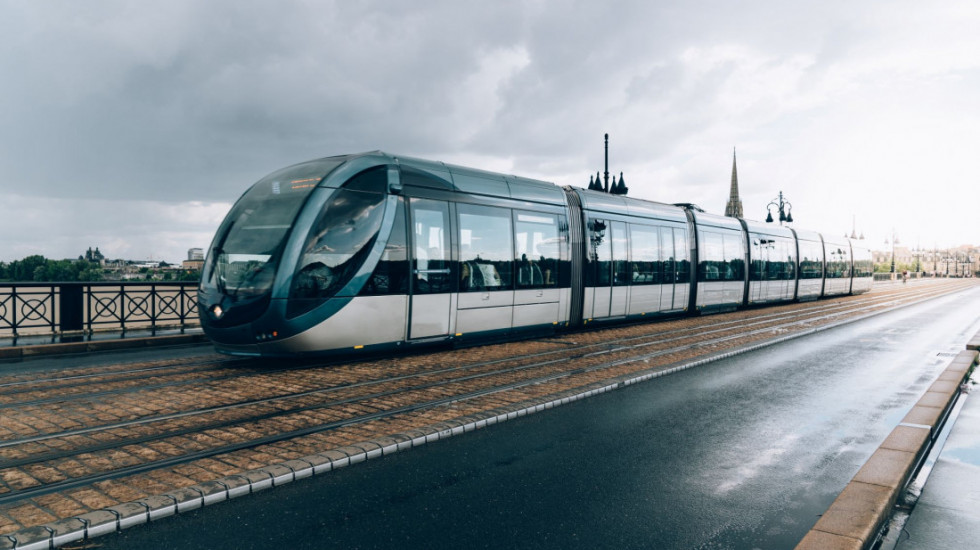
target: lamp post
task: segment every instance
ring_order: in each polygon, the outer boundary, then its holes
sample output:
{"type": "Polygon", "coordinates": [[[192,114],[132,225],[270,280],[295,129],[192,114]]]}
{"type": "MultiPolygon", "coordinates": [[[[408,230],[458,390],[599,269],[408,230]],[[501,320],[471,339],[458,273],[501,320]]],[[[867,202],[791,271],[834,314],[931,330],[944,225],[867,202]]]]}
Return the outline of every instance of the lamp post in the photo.
{"type": "MultiPolygon", "coordinates": [[[[895,246],[898,242],[898,239],[894,229],[894,227],[892,231],[891,246],[891,261],[890,272],[895,274],[895,246]]],[[[886,238],[885,242],[886,246],[889,244],[889,240],[886,238]]]]}
{"type": "Polygon", "coordinates": [[[589,190],[601,191],[612,194],[621,195],[627,195],[628,189],[625,185],[622,171],[620,174],[619,181],[617,182],[614,174],[610,184],[609,171],[609,135],[607,132],[604,136],[605,165],[604,180],[600,178],[600,174],[597,170],[594,181],[590,174],[589,190]]]}
{"type": "Polygon", "coordinates": [[[789,223],[793,223],[793,219],[791,214],[792,204],[784,200],[782,191],[780,191],[777,198],[770,202],[767,206],[767,215],[766,222],[771,223],[774,221],[771,210],[773,206],[777,207],[779,215],[779,219],[781,226],[784,222],[789,223]]]}

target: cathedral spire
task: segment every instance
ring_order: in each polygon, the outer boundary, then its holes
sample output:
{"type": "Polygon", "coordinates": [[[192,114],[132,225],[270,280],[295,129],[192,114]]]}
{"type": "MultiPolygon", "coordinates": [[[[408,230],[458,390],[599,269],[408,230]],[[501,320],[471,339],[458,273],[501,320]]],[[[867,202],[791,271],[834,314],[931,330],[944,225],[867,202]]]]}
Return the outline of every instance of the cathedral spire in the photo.
{"type": "Polygon", "coordinates": [[[742,218],[743,216],[743,210],[742,203],[739,197],[735,149],[733,146],[733,161],[731,181],[730,196],[725,211],[725,216],[729,217],[742,218]]]}

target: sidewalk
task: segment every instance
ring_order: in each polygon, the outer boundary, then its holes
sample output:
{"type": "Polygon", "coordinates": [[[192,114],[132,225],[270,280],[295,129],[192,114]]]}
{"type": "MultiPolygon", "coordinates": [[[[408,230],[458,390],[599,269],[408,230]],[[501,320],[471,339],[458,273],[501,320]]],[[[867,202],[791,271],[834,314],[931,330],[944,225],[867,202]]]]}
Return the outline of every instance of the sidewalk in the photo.
{"type": "Polygon", "coordinates": [[[966,397],[963,406],[902,532],[898,537],[897,550],[950,549],[976,548],[980,537],[980,384],[980,377],[976,371],[969,381],[973,391],[966,397]]]}
{"type": "Polygon", "coordinates": [[[0,361],[11,360],[15,361],[34,356],[68,354],[123,349],[195,344],[209,342],[200,327],[189,327],[182,330],[178,328],[150,330],[146,329],[127,331],[112,331],[63,336],[57,335],[32,335],[18,337],[16,340],[10,337],[0,337],[0,361]]]}

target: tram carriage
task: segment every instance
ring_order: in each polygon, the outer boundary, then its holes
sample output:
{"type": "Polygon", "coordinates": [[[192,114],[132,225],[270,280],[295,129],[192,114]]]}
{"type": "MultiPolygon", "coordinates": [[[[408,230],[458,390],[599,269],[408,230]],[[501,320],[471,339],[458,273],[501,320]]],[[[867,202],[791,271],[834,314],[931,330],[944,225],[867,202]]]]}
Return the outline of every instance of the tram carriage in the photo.
{"type": "Polygon", "coordinates": [[[281,169],[259,180],[238,200],[220,226],[208,254],[199,291],[199,308],[203,328],[219,351],[231,354],[285,356],[401,347],[419,343],[483,341],[558,330],[592,323],[729,310],[739,307],[864,292],[871,288],[870,252],[855,241],[709,214],[692,205],[670,205],[422,160],[373,152],[320,159],[281,169]]]}

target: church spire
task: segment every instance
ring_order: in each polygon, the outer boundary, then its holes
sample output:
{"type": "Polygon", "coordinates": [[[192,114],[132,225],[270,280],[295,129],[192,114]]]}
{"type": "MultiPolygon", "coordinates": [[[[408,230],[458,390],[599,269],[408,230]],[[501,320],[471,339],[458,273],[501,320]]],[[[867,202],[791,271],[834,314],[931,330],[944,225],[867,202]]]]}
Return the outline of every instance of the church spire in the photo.
{"type": "Polygon", "coordinates": [[[725,216],[729,217],[742,218],[743,216],[743,210],[742,203],[739,197],[738,190],[738,184],[736,162],[735,148],[733,146],[733,163],[731,180],[730,197],[726,206],[725,212],[725,216]]]}

